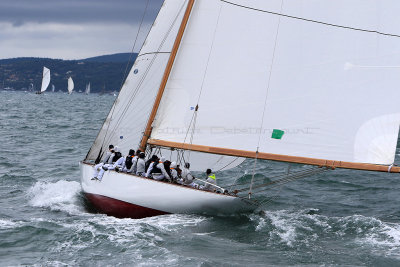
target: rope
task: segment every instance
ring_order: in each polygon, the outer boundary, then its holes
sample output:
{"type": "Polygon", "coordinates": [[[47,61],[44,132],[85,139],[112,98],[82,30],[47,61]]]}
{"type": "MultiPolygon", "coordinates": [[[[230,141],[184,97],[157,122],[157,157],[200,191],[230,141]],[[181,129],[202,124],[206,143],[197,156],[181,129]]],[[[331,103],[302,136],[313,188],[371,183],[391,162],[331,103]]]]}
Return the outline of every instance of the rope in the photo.
{"type": "Polygon", "coordinates": [[[239,7],[244,8],[251,10],[270,14],[288,18],[305,21],[324,25],[334,27],[346,29],[356,31],[358,31],[377,34],[387,36],[400,38],[400,35],[390,33],[386,33],[374,30],[370,30],[358,28],[347,26],[330,23],[299,17],[289,15],[260,9],[254,8],[247,6],[242,5],[225,0],[219,0],[222,2],[239,7]]]}
{"type": "MultiPolygon", "coordinates": [[[[284,175],[284,178],[282,178],[266,183],[265,183],[259,185],[253,186],[253,190],[254,189],[264,188],[264,189],[254,192],[256,193],[263,192],[261,191],[269,190],[274,187],[282,185],[295,180],[327,171],[328,170],[330,169],[325,168],[316,168],[312,167],[314,168],[298,172],[292,175],[284,175]],[[269,187],[267,188],[265,189],[265,187],[269,187]]],[[[249,190],[248,189],[248,187],[244,187],[246,188],[238,189],[237,188],[236,193],[238,193],[249,190]]],[[[279,176],[277,177],[281,177],[283,176],[279,176]]]]}

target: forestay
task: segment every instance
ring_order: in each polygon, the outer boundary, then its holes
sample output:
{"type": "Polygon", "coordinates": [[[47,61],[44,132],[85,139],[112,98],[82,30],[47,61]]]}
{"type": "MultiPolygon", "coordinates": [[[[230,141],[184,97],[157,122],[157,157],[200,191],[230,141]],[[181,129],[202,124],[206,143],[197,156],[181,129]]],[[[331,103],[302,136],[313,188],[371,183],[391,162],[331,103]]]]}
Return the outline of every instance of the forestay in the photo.
{"type": "Polygon", "coordinates": [[[43,92],[46,91],[47,88],[50,82],[50,69],[49,69],[45,67],[43,67],[42,82],[41,87],[41,91],[39,92],[43,92]]]}
{"type": "Polygon", "coordinates": [[[150,141],[159,140],[211,147],[270,153],[290,156],[360,163],[393,164],[400,120],[400,108],[398,102],[400,98],[400,40],[398,27],[400,19],[395,10],[400,10],[400,2],[393,0],[366,1],[360,0],[316,1],[212,0],[200,1],[195,3],[186,29],[155,120],[150,141]],[[194,121],[195,106],[200,106],[194,121]],[[194,129],[193,136],[186,135],[194,129]]]}

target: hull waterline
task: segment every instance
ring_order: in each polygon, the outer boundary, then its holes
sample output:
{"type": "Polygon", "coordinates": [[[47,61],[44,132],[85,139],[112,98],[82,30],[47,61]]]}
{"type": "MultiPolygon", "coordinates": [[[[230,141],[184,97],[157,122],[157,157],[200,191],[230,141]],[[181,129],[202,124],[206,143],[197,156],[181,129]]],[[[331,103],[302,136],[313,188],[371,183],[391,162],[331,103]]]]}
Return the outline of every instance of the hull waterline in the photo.
{"type": "Polygon", "coordinates": [[[252,211],[257,207],[254,202],[243,199],[233,196],[204,191],[187,187],[153,180],[124,173],[118,173],[114,171],[109,171],[105,172],[102,181],[91,180],[93,173],[93,165],[84,163],[80,163],[81,175],[81,181],[82,189],[86,197],[99,212],[120,218],[141,218],[174,213],[201,214],[217,215],[222,214],[232,214],[252,211]]]}

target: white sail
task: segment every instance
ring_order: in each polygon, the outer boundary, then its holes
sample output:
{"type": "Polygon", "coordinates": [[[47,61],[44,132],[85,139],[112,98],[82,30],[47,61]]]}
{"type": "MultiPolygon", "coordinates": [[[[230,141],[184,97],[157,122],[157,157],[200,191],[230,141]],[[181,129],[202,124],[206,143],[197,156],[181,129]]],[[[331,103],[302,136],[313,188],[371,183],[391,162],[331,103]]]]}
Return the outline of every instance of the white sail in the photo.
{"type": "Polygon", "coordinates": [[[50,82],[50,69],[49,69],[45,67],[43,67],[42,82],[41,87],[41,91],[39,92],[43,92],[46,91],[47,88],[50,82]]]}
{"type": "Polygon", "coordinates": [[[130,72],[105,122],[98,135],[87,156],[87,160],[95,160],[101,150],[105,151],[109,144],[117,145],[121,148],[123,153],[126,154],[130,148],[136,149],[142,137],[144,129],[153,105],[168,60],[187,4],[187,0],[167,0],[164,3],[130,72]]]}
{"type": "Polygon", "coordinates": [[[400,58],[399,17],[395,10],[400,10],[400,1],[380,1],[342,0],[319,3],[314,1],[210,0],[196,1],[184,35],[153,126],[152,139],[222,148],[262,152],[293,156],[362,163],[393,164],[400,121],[400,110],[398,102],[400,98],[400,58]],[[187,137],[188,129],[196,128],[191,141],[187,137]],[[197,103],[199,107],[194,126],[192,118],[197,103]],[[278,133],[278,137],[272,138],[272,133],[278,133]],[[360,65],[370,67],[361,69],[360,65]]]}
{"type": "Polygon", "coordinates": [[[85,94],[89,94],[90,92],[90,81],[86,86],[85,94]]]}
{"type": "Polygon", "coordinates": [[[53,83],[52,86],[52,92],[55,92],[55,87],[53,83]]]}
{"type": "Polygon", "coordinates": [[[74,88],[74,83],[72,77],[69,77],[68,82],[68,94],[71,94],[74,88]]]}

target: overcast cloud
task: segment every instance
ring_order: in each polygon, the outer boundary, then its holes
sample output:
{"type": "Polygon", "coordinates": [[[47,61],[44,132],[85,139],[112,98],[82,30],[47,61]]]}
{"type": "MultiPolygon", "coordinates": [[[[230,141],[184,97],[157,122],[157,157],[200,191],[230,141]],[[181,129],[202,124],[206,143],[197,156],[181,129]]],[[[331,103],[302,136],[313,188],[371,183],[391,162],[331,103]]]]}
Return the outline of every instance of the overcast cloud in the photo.
{"type": "Polygon", "coordinates": [[[106,54],[125,52],[131,51],[147,1],[149,2],[143,26],[140,33],[140,39],[134,51],[138,51],[162,3],[162,0],[0,0],[0,58],[25,57],[44,57],[68,59],[77,59],[106,54]]]}

